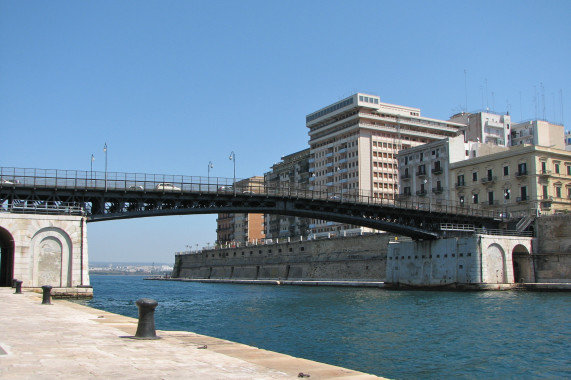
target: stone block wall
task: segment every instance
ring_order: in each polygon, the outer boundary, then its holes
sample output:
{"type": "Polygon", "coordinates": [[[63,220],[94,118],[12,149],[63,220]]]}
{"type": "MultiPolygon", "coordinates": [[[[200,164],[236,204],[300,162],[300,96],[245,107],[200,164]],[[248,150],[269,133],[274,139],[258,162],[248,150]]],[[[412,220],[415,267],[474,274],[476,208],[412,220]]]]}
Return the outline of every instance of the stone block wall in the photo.
{"type": "Polygon", "coordinates": [[[384,281],[386,274],[386,257],[388,241],[395,239],[394,235],[382,234],[372,234],[363,236],[314,240],[213,250],[206,250],[201,253],[176,256],[173,276],[180,278],[205,279],[301,280],[338,280],[361,281],[384,281]]]}
{"type": "Polygon", "coordinates": [[[535,223],[538,238],[534,248],[534,262],[536,282],[554,283],[571,282],[571,215],[561,215],[543,216],[537,219],[535,223]]]}

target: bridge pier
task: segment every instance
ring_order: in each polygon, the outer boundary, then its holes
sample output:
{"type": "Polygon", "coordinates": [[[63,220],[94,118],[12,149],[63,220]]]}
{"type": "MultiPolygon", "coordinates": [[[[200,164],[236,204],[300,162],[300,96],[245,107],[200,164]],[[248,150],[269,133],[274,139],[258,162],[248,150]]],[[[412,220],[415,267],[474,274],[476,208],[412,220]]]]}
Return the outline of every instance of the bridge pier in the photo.
{"type": "Polygon", "coordinates": [[[93,293],[89,281],[86,224],[86,218],[81,216],[65,215],[47,215],[0,213],[0,286],[11,286],[13,277],[23,281],[22,288],[33,288],[40,293],[45,285],[52,286],[52,294],[56,297],[91,297],[93,293]]]}
{"type": "Polygon", "coordinates": [[[520,282],[535,282],[532,251],[532,238],[528,237],[476,234],[468,237],[459,237],[425,241],[415,241],[389,244],[387,259],[387,283],[418,287],[451,286],[482,288],[489,287],[499,287],[520,282]]]}

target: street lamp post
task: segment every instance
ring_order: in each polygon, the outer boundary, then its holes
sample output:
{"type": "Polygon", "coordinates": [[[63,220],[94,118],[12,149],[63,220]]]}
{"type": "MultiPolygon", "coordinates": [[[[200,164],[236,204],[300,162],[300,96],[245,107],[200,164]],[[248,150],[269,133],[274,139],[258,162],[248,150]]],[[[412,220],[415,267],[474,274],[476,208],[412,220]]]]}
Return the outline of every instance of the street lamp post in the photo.
{"type": "Polygon", "coordinates": [[[208,175],[207,188],[209,192],[210,184],[210,169],[214,167],[213,163],[210,161],[209,160],[208,167],[208,175]]]}
{"type": "Polygon", "coordinates": [[[236,195],[236,160],[234,151],[232,151],[228,159],[233,161],[234,172],[233,181],[233,185],[234,195],[236,195]]]}
{"type": "Polygon", "coordinates": [[[107,180],[107,144],[105,143],[103,150],[103,151],[105,154],[105,191],[107,191],[107,185],[108,187],[107,180]]]}
{"type": "Polygon", "coordinates": [[[91,186],[93,186],[93,163],[95,159],[94,154],[91,155],[91,159],[90,174],[91,186]]]}

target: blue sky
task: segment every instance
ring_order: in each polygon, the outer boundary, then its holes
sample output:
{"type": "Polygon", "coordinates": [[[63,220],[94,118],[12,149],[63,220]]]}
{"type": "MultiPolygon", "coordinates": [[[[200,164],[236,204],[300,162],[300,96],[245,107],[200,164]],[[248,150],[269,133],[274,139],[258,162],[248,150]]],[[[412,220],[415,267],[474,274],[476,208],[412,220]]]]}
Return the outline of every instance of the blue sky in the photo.
{"type": "MultiPolygon", "coordinates": [[[[215,163],[210,176],[232,177],[233,167],[227,155],[235,151],[237,177],[262,175],[283,156],[308,147],[305,115],[359,91],[381,96],[381,101],[420,108],[423,116],[444,119],[466,108],[471,111],[487,108],[500,112],[510,111],[514,122],[541,117],[559,123],[571,118],[571,42],[571,1],[176,1],[0,1],[0,126],[2,133],[0,166],[13,167],[90,170],[91,154],[95,155],[94,170],[104,170],[103,144],[108,143],[108,171],[207,176],[208,161],[215,163]]],[[[216,215],[163,217],[88,224],[90,261],[139,261],[174,262],[174,252],[215,242],[216,215]]]]}

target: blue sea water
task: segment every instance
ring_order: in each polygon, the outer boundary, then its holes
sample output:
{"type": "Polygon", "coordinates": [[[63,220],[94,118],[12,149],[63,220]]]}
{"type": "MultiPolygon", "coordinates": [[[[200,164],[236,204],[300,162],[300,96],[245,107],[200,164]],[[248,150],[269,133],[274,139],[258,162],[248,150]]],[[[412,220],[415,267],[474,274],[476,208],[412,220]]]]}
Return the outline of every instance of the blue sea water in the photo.
{"type": "Polygon", "coordinates": [[[90,277],[94,290],[94,299],[82,302],[89,306],[136,318],[139,312],[134,302],[141,297],[152,298],[159,302],[155,315],[156,328],[160,330],[185,330],[238,342],[282,353],[396,379],[538,379],[571,378],[571,299],[569,293],[553,293],[508,291],[496,292],[392,291],[370,288],[285,286],[221,284],[165,281],[147,281],[138,276],[95,276],[90,277]]]}

